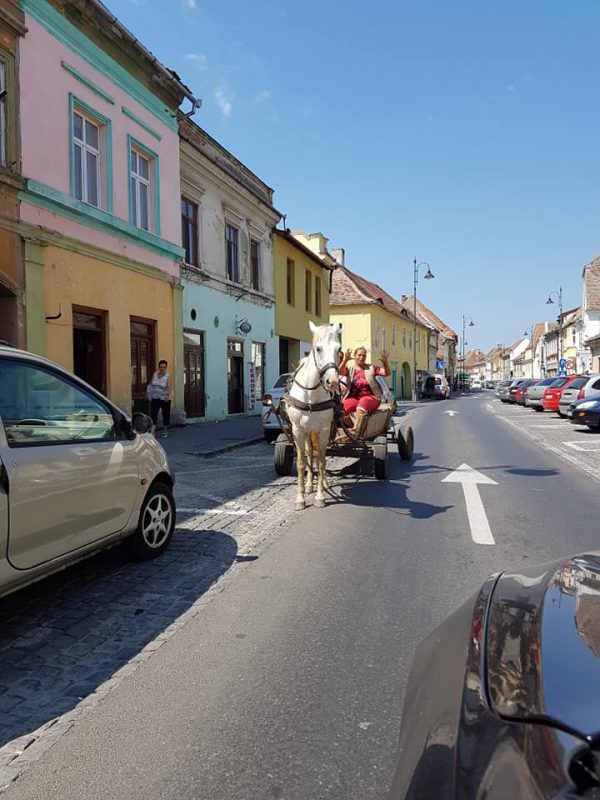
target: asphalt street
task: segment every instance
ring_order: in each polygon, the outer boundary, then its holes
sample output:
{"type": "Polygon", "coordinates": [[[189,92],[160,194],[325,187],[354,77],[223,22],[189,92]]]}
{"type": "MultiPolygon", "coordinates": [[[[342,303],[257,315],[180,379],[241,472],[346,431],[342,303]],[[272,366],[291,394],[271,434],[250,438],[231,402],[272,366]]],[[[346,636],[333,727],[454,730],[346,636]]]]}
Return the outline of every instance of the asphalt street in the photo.
{"type": "MultiPolygon", "coordinates": [[[[181,489],[190,512],[177,537],[195,532],[211,505],[216,514],[228,502],[230,526],[246,524],[249,492],[259,492],[264,501],[255,505],[241,563],[231,558],[201,608],[84,714],[6,789],[7,800],[176,798],[180,800],[360,800],[385,798],[393,769],[405,681],[416,643],[494,572],[598,548],[598,485],[600,481],[600,437],[544,415],[505,408],[485,392],[434,404],[423,404],[408,414],[415,431],[416,452],[412,463],[403,463],[392,453],[390,481],[354,476],[341,461],[333,462],[332,498],[326,508],[293,512],[294,487],[289,479],[258,487],[245,486],[246,494],[236,506],[229,492],[218,493],[219,473],[231,475],[233,461],[222,457],[211,462],[213,488],[197,498],[191,483],[181,489]],[[477,544],[471,528],[483,525],[482,514],[495,544],[477,544]],[[460,481],[474,476],[469,467],[488,480],[466,493],[460,481]],[[466,498],[475,493],[482,503],[467,514],[466,498]],[[584,440],[583,451],[566,445],[584,440]]],[[[258,444],[236,462],[238,472],[265,468],[271,451],[258,444]]]]}

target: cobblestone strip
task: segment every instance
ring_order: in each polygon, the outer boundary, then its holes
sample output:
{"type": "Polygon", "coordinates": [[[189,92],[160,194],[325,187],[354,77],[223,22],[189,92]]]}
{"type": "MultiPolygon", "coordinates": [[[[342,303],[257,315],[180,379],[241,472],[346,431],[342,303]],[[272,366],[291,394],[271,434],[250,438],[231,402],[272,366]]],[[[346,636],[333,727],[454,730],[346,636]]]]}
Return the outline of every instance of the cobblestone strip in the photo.
{"type": "MultiPolygon", "coordinates": [[[[70,710],[49,720],[36,729],[9,742],[0,748],[0,794],[34,762],[38,760],[55,742],[75,725],[83,715],[95,707],[117,686],[177,633],[234,580],[246,563],[235,563],[235,557],[232,564],[222,563],[209,565],[216,576],[211,586],[182,613],[121,667],[83,698],[70,710]],[[225,572],[218,572],[221,567],[227,568],[225,572]]],[[[260,554],[276,540],[283,531],[293,505],[295,478],[279,478],[235,498],[211,509],[207,509],[200,515],[178,523],[176,535],[180,541],[207,532],[214,528],[236,539],[237,555],[260,554]],[[232,506],[252,512],[244,515],[226,514],[232,506]]],[[[190,485],[182,485],[179,493],[197,502],[200,493],[190,485]]],[[[348,480],[334,476],[330,481],[332,486],[348,480]]],[[[108,584],[102,583],[99,590],[106,590],[108,584]]],[[[12,694],[12,700],[18,702],[20,698],[12,694]]]]}

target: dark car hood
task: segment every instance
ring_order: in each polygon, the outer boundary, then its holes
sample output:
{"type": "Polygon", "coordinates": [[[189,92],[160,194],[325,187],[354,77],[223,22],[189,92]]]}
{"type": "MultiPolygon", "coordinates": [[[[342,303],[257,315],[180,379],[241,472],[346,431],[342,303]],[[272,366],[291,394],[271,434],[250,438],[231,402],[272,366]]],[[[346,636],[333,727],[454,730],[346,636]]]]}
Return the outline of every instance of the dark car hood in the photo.
{"type": "Polygon", "coordinates": [[[486,626],[487,688],[491,705],[498,714],[512,720],[544,721],[592,741],[600,739],[600,622],[600,553],[592,553],[517,574],[505,573],[498,580],[491,599],[486,626]]]}

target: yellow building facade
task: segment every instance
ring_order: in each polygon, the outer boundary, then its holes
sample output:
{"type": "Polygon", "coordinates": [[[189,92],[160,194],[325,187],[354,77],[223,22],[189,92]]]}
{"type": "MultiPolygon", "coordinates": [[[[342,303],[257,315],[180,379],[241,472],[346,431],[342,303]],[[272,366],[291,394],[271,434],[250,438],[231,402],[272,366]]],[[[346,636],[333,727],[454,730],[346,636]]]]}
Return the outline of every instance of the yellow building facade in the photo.
{"type": "Polygon", "coordinates": [[[319,325],[328,324],[330,318],[329,291],[330,270],[320,258],[296,239],[288,231],[277,230],[273,231],[273,255],[275,286],[275,331],[279,339],[279,353],[280,373],[292,371],[311,346],[312,336],[310,332],[309,321],[319,325]]]}
{"type": "MultiPolygon", "coordinates": [[[[365,347],[367,351],[367,361],[378,364],[382,349],[388,350],[391,374],[387,381],[396,397],[410,398],[413,384],[413,344],[414,326],[413,319],[408,310],[378,286],[362,278],[341,265],[333,273],[333,289],[330,299],[330,321],[342,324],[342,346],[353,350],[358,347],[365,347]]],[[[428,372],[428,328],[417,321],[416,358],[417,378],[428,372]]]]}

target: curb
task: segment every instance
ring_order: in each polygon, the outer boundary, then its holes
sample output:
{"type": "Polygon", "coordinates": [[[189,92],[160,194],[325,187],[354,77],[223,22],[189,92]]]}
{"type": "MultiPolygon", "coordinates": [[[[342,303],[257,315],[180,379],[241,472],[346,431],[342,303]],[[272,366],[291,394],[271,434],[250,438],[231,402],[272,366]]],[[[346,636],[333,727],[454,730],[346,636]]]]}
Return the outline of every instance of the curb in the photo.
{"type": "Polygon", "coordinates": [[[200,452],[202,451],[185,451],[190,455],[203,458],[209,458],[228,452],[239,449],[264,441],[264,436],[261,436],[237,442],[231,444],[223,447],[208,451],[200,452]]]}

